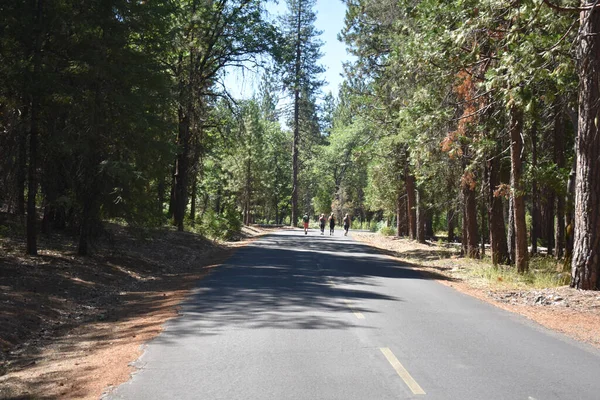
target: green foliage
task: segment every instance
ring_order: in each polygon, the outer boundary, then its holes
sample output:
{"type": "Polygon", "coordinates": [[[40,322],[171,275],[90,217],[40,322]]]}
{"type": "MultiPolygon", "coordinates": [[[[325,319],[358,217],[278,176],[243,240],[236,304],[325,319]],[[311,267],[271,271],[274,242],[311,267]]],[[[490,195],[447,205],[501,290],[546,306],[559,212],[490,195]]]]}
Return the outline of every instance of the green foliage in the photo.
{"type": "Polygon", "coordinates": [[[388,226],[384,226],[379,229],[379,233],[385,236],[394,236],[396,233],[396,231],[394,227],[388,226]]]}
{"type": "Polygon", "coordinates": [[[226,207],[223,213],[216,213],[211,209],[207,210],[200,224],[200,233],[208,237],[213,239],[230,240],[241,231],[242,222],[240,213],[236,210],[230,207],[226,207]]]}

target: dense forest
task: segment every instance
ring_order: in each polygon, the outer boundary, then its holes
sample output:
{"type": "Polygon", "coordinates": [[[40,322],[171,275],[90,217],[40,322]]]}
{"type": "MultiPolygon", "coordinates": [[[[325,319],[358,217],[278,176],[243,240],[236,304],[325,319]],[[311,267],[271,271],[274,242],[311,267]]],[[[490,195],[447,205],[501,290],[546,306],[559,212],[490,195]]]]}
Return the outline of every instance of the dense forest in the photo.
{"type": "Polygon", "coordinates": [[[473,258],[491,255],[492,264],[527,271],[531,254],[541,253],[562,260],[571,274],[571,286],[582,289],[600,289],[600,138],[597,127],[600,110],[600,11],[596,2],[563,0],[465,1],[346,0],[345,28],[339,35],[354,59],[345,65],[345,79],[337,96],[322,93],[324,66],[320,64],[322,42],[315,27],[315,0],[286,0],[287,14],[273,19],[262,0],[55,0],[4,1],[0,5],[0,203],[2,213],[22,217],[27,254],[37,254],[37,236],[60,231],[75,234],[80,255],[86,255],[107,221],[150,227],[172,225],[178,230],[193,230],[210,237],[229,237],[245,223],[297,225],[301,213],[351,214],[354,227],[370,228],[423,242],[434,237],[461,243],[463,256],[473,258]],[[251,99],[233,99],[223,86],[223,75],[232,67],[253,69],[262,75],[259,88],[251,99]]]}

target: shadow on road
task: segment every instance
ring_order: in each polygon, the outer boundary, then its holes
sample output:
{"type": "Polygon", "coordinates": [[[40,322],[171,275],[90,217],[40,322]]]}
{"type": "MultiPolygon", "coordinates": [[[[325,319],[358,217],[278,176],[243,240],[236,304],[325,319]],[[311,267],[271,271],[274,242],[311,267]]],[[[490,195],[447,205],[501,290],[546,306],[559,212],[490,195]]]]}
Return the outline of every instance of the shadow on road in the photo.
{"type": "Polygon", "coordinates": [[[369,299],[402,302],[402,297],[377,292],[377,278],[410,279],[445,279],[440,275],[412,270],[409,265],[400,263],[379,250],[343,237],[306,236],[289,232],[285,234],[266,236],[239,252],[208,279],[202,281],[195,294],[184,305],[182,311],[186,317],[175,320],[157,340],[162,343],[169,343],[187,335],[200,336],[217,335],[226,330],[243,328],[262,329],[345,329],[356,325],[349,316],[348,301],[352,304],[353,310],[368,315],[376,312],[361,305],[362,300],[369,299]]]}

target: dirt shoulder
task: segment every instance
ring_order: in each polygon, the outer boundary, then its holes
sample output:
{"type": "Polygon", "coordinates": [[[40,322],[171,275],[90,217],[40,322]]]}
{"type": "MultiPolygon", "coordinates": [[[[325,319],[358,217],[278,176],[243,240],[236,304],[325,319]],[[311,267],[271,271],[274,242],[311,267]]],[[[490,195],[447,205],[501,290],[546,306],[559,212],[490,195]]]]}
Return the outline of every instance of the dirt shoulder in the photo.
{"type": "Polygon", "coordinates": [[[197,282],[233,254],[237,248],[270,231],[266,228],[252,227],[244,230],[238,243],[217,243],[192,233],[163,230],[144,233],[111,225],[109,238],[98,244],[92,257],[77,257],[70,237],[41,238],[39,257],[25,257],[21,253],[24,244],[15,239],[0,238],[0,399],[98,399],[105,389],[128,380],[133,369],[128,364],[141,356],[141,345],[160,333],[165,322],[177,315],[177,307],[197,282]]]}
{"type": "Polygon", "coordinates": [[[600,291],[581,291],[565,286],[537,289],[506,283],[499,277],[496,281],[476,276],[470,272],[474,269],[482,270],[491,267],[483,261],[469,260],[459,257],[458,249],[431,244],[420,244],[406,239],[382,236],[378,234],[360,233],[354,232],[353,238],[378,248],[386,254],[412,267],[430,275],[441,283],[506,310],[520,314],[548,328],[562,333],[574,339],[591,344],[600,349],[600,291]]]}

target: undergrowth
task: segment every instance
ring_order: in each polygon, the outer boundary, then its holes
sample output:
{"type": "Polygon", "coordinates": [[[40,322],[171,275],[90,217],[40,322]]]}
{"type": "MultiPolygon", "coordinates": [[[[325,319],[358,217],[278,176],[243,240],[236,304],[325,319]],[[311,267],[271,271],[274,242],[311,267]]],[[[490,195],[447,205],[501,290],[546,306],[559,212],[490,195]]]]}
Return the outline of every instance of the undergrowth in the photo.
{"type": "Polygon", "coordinates": [[[534,288],[538,289],[568,285],[570,282],[570,274],[566,272],[562,272],[562,263],[551,257],[545,256],[535,256],[530,259],[529,271],[523,274],[518,273],[514,266],[494,266],[489,258],[486,258],[473,263],[471,267],[464,270],[466,275],[486,280],[490,285],[508,288],[534,288]]]}

